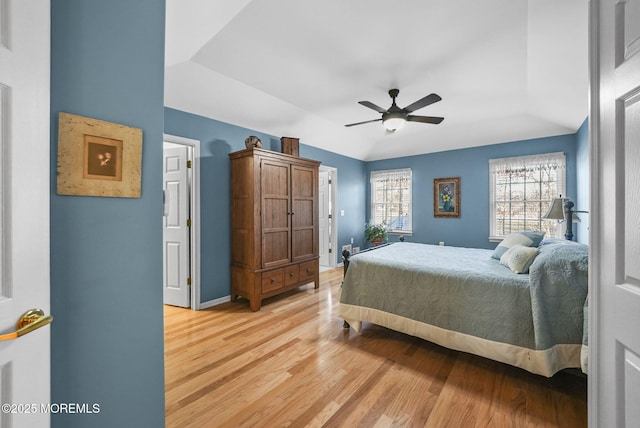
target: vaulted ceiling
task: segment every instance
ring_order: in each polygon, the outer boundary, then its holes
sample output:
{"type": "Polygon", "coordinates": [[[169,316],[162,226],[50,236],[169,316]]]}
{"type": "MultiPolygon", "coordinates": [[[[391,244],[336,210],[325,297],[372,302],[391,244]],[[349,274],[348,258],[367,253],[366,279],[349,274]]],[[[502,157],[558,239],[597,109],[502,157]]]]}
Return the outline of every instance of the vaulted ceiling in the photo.
{"type": "Polygon", "coordinates": [[[363,160],[375,160],[576,132],[588,114],[588,20],[586,0],[354,0],[301,1],[297,0],[167,0],[165,94],[166,106],[277,136],[299,137],[302,143],[363,160]],[[346,128],[344,124],[380,118],[380,114],[357,103],[363,99],[387,109],[391,104],[388,89],[399,88],[398,104],[401,108],[435,91],[443,100],[419,110],[413,114],[446,117],[440,125],[409,122],[395,133],[387,133],[379,122],[346,128]]]}

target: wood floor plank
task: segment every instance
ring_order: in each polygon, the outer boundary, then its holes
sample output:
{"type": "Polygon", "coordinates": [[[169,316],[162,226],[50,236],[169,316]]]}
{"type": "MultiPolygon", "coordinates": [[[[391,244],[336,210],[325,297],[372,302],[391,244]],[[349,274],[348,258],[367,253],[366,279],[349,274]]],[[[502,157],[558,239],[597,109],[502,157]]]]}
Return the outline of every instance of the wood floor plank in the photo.
{"type": "Polygon", "coordinates": [[[167,427],[251,427],[255,426],[328,427],[362,426],[367,427],[459,426],[472,427],[587,427],[586,377],[565,371],[549,379],[510,366],[452,350],[374,325],[365,323],[360,333],[343,329],[337,314],[342,268],[320,273],[320,289],[308,286],[265,300],[259,312],[251,312],[246,301],[228,302],[199,312],[165,305],[165,382],[167,427]]]}

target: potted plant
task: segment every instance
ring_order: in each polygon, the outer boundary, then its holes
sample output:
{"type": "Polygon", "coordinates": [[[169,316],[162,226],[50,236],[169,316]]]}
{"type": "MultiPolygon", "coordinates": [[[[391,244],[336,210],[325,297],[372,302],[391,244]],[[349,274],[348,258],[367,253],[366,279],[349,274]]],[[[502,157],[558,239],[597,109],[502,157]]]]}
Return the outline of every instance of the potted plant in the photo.
{"type": "Polygon", "coordinates": [[[388,236],[388,232],[386,226],[382,224],[367,223],[365,229],[365,240],[375,245],[379,245],[387,240],[388,236]]]}

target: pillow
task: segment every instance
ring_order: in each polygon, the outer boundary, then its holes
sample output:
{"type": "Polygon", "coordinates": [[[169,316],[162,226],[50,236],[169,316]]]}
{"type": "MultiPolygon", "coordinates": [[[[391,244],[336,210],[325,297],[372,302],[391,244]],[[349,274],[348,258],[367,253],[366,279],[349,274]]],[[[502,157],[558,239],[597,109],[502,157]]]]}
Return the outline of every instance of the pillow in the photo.
{"type": "Polygon", "coordinates": [[[500,263],[510,268],[513,272],[518,274],[523,273],[528,273],[529,268],[538,254],[538,247],[528,247],[520,244],[516,244],[505,252],[500,259],[500,263]]]}
{"type": "Polygon", "coordinates": [[[530,268],[530,275],[536,274],[539,277],[553,275],[564,278],[575,277],[576,272],[586,277],[588,270],[589,248],[587,245],[574,242],[571,244],[566,244],[546,245],[538,247],[539,253],[530,268]]]}
{"type": "Polygon", "coordinates": [[[545,238],[540,242],[539,247],[541,247],[547,245],[569,245],[580,244],[576,242],[569,240],[557,238],[545,238]]]}
{"type": "Polygon", "coordinates": [[[520,244],[527,247],[537,247],[544,237],[544,232],[515,232],[505,237],[498,245],[493,252],[492,257],[499,260],[507,250],[517,244],[520,244]]]}

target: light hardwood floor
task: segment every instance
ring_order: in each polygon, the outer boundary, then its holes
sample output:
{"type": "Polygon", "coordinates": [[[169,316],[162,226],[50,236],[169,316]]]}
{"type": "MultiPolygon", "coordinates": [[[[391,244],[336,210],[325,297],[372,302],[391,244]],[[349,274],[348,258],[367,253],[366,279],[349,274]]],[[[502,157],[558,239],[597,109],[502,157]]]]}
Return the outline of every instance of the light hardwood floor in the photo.
{"type": "Polygon", "coordinates": [[[367,323],[361,334],[342,330],[342,321],[336,317],[342,269],[321,272],[319,290],[309,285],[266,301],[259,312],[251,312],[246,301],[227,303],[202,311],[165,306],[165,359],[166,427],[279,427],[283,426],[372,427],[587,427],[586,379],[581,375],[563,372],[549,379],[516,368],[464,353],[449,350],[419,339],[367,323]]]}

